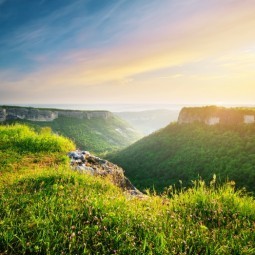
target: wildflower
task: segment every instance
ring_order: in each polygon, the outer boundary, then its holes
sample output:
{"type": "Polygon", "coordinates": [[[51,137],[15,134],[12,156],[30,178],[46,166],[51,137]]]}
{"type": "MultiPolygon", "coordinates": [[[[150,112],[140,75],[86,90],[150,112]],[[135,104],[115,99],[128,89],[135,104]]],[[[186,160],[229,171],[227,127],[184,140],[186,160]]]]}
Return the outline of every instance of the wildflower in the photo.
{"type": "Polygon", "coordinates": [[[74,232],[70,235],[70,239],[74,238],[75,237],[75,233],[74,232]]]}

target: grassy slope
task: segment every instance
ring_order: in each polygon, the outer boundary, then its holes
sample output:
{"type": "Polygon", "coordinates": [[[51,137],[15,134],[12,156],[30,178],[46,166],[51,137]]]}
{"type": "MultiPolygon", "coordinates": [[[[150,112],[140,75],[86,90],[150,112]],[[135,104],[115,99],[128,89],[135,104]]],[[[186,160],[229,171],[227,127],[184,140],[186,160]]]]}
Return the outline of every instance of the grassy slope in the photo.
{"type": "MultiPolygon", "coordinates": [[[[22,120],[18,121],[20,123],[24,123],[34,127],[35,128],[49,126],[55,132],[70,138],[76,143],[79,148],[90,151],[97,154],[104,153],[108,151],[112,151],[129,145],[139,139],[142,136],[136,131],[131,129],[131,128],[126,122],[115,116],[106,119],[98,118],[89,119],[91,120],[66,117],[61,117],[51,122],[38,122],[22,120]],[[122,130],[124,135],[117,131],[116,132],[116,128],[122,130]]],[[[7,122],[12,124],[13,122],[7,122]]]]}
{"type": "Polygon", "coordinates": [[[199,176],[206,180],[210,180],[215,172],[219,179],[225,181],[227,177],[236,181],[238,187],[246,187],[249,191],[254,191],[255,175],[255,125],[223,126],[209,126],[201,124],[189,124],[185,125],[171,124],[165,128],[143,139],[114,155],[110,159],[124,168],[126,174],[134,183],[139,188],[151,187],[154,186],[158,190],[163,190],[163,188],[173,184],[178,185],[181,179],[183,186],[191,185],[191,180],[195,180],[199,176]]]}
{"type": "Polygon", "coordinates": [[[255,254],[255,248],[254,224],[255,218],[255,203],[253,198],[234,192],[231,183],[217,189],[213,181],[210,188],[205,187],[203,182],[198,183],[193,189],[177,194],[168,189],[169,197],[165,196],[160,197],[151,195],[148,199],[143,200],[127,197],[116,187],[106,180],[87,175],[81,175],[71,171],[63,157],[64,153],[74,145],[67,140],[57,138],[57,149],[51,147],[51,151],[43,149],[34,154],[33,144],[38,140],[50,143],[50,136],[45,140],[31,131],[22,132],[22,127],[18,127],[20,135],[15,136],[15,127],[10,133],[7,127],[0,128],[1,149],[2,153],[8,151],[12,161],[1,167],[0,184],[0,254],[130,254],[255,254]],[[26,141],[33,137],[31,147],[27,146],[26,141]],[[13,143],[7,150],[5,146],[11,139],[13,143]],[[15,161],[16,154],[21,158],[15,161]],[[62,147],[63,141],[66,146],[62,147]]]}

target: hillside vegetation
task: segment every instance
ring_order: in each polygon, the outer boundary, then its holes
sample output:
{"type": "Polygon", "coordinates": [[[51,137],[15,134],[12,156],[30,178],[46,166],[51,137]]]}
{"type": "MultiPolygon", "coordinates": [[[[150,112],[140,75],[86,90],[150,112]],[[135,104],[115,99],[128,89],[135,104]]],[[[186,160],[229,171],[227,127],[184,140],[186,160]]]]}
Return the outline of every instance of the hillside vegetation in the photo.
{"type": "Polygon", "coordinates": [[[42,128],[39,133],[34,132],[31,128],[23,125],[17,125],[13,126],[8,127],[4,126],[0,126],[0,134],[1,132],[0,141],[0,147],[1,151],[10,149],[11,151],[24,152],[62,152],[74,149],[75,145],[71,141],[66,138],[57,135],[52,133],[50,128],[42,128]]]}
{"type": "Polygon", "coordinates": [[[228,178],[235,181],[238,187],[245,187],[250,191],[255,191],[254,187],[255,179],[255,124],[225,125],[220,125],[210,126],[200,123],[195,124],[171,124],[165,128],[141,140],[127,148],[110,157],[111,160],[125,169],[125,173],[138,188],[154,187],[157,190],[161,191],[166,187],[173,185],[186,187],[191,185],[191,180],[197,179],[198,176],[207,181],[211,179],[214,173],[222,182],[228,178]]]}
{"type": "Polygon", "coordinates": [[[51,133],[51,130],[48,128],[44,128],[40,130],[40,134],[35,132],[30,128],[26,126],[18,124],[14,126],[0,126],[0,173],[10,172],[19,173],[22,169],[33,168],[38,164],[41,166],[53,166],[58,163],[66,161],[65,153],[75,148],[75,144],[68,139],[51,133]]]}
{"type": "Polygon", "coordinates": [[[62,254],[156,254],[255,254],[255,246],[254,226],[255,218],[255,203],[254,199],[241,192],[234,192],[233,182],[217,188],[216,178],[213,179],[208,187],[202,181],[194,183],[194,188],[177,193],[170,187],[163,196],[150,195],[144,200],[128,196],[108,180],[71,171],[68,165],[67,157],[64,156],[68,150],[73,149],[73,143],[67,139],[51,134],[49,128],[39,134],[27,127],[19,125],[0,127],[1,152],[3,156],[7,151],[9,162],[1,162],[0,177],[0,254],[45,254],[49,255],[62,254]],[[34,147],[36,143],[41,143],[35,152],[34,147]]]}
{"type": "Polygon", "coordinates": [[[52,121],[43,121],[45,122],[37,121],[19,120],[11,121],[7,121],[6,124],[17,123],[21,123],[26,124],[33,127],[38,130],[42,127],[49,127],[55,132],[61,135],[68,137],[74,141],[79,148],[87,150],[97,154],[101,154],[107,152],[126,147],[127,146],[141,138],[141,134],[132,128],[129,124],[114,115],[106,119],[100,118],[85,119],[81,119],[72,117],[59,117],[52,121]]]}

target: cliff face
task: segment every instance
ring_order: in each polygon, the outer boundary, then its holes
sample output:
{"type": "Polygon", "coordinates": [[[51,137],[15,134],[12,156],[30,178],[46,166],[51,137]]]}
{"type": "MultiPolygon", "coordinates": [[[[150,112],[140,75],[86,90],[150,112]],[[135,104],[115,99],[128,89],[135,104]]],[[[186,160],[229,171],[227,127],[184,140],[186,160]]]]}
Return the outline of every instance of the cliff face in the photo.
{"type": "Polygon", "coordinates": [[[82,119],[100,118],[106,119],[110,117],[112,114],[110,112],[106,111],[68,111],[60,110],[62,111],[58,111],[58,116],[71,117],[82,119]]]}
{"type": "Polygon", "coordinates": [[[204,123],[208,125],[223,124],[239,124],[244,123],[248,124],[251,123],[255,123],[255,108],[228,108],[212,106],[208,106],[204,107],[190,107],[188,108],[184,107],[181,111],[178,118],[178,124],[187,123],[192,123],[197,122],[204,123]]]}
{"type": "Polygon", "coordinates": [[[2,121],[6,120],[6,110],[2,108],[0,108],[0,121],[2,121]]]}
{"type": "Polygon", "coordinates": [[[33,121],[52,121],[60,116],[77,118],[82,119],[101,118],[105,119],[109,118],[112,114],[110,112],[106,111],[83,111],[61,110],[51,110],[43,109],[20,107],[12,107],[4,106],[0,108],[0,122],[3,122],[7,120],[23,119],[33,121]]]}
{"type": "Polygon", "coordinates": [[[6,120],[23,119],[34,121],[51,121],[57,118],[58,117],[58,113],[54,111],[45,110],[41,110],[33,108],[24,108],[14,107],[8,108],[8,107],[4,109],[5,111],[5,119],[2,120],[6,120]]]}

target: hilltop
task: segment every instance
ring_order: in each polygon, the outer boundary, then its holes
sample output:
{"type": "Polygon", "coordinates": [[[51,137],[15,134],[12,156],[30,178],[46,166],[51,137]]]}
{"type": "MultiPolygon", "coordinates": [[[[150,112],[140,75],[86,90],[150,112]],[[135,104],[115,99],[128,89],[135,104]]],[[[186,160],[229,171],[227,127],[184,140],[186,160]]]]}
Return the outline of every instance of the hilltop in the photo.
{"type": "Polygon", "coordinates": [[[207,125],[226,124],[230,125],[247,124],[255,123],[255,108],[247,108],[243,107],[233,108],[229,108],[213,106],[207,106],[203,107],[184,107],[181,111],[178,118],[178,124],[189,123],[195,123],[195,122],[208,124],[207,125]]]}
{"type": "Polygon", "coordinates": [[[214,178],[208,188],[203,181],[194,183],[194,188],[178,193],[173,189],[169,189],[163,196],[148,194],[147,199],[142,199],[128,195],[109,179],[80,173],[70,169],[69,160],[66,155],[70,150],[75,150],[75,145],[68,139],[51,133],[49,129],[43,129],[38,133],[25,126],[17,125],[13,126],[0,126],[0,204],[0,254],[16,255],[25,254],[46,254],[50,255],[59,254],[100,254],[104,255],[113,254],[135,254],[139,255],[154,254],[225,254],[255,254],[254,238],[255,200],[242,192],[235,192],[231,182],[219,187],[214,178]]]}
{"type": "Polygon", "coordinates": [[[125,121],[116,116],[112,113],[107,111],[85,111],[71,110],[49,109],[25,107],[7,106],[0,107],[0,120],[3,124],[20,123],[26,124],[33,127],[38,130],[42,127],[50,127],[54,132],[68,137],[74,141],[79,148],[83,148],[97,154],[101,154],[107,152],[126,147],[127,146],[141,138],[142,134],[137,131],[125,121]]]}
{"type": "Polygon", "coordinates": [[[128,177],[141,189],[152,187],[159,191],[163,191],[166,186],[173,185],[187,187],[192,185],[191,181],[200,177],[207,181],[211,179],[214,174],[223,182],[228,179],[234,180],[239,188],[245,187],[250,191],[254,191],[255,173],[255,124],[250,121],[248,125],[244,123],[248,116],[251,121],[254,113],[254,109],[231,109],[212,107],[203,107],[201,108],[184,108],[180,113],[179,119],[178,123],[171,124],[155,133],[144,138],[133,144],[127,148],[108,157],[112,161],[124,168],[128,177]],[[220,123],[213,123],[210,118],[220,118],[220,123]]]}

